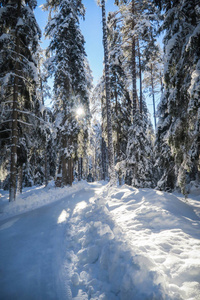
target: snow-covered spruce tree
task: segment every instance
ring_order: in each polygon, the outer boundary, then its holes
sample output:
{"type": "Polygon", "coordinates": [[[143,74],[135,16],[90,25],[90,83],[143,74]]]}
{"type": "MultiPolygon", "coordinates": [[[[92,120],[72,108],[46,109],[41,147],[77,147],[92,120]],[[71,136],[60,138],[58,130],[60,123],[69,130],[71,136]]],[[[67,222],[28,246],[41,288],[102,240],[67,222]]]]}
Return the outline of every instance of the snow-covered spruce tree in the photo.
{"type": "Polygon", "coordinates": [[[136,1],[115,1],[119,6],[121,17],[121,31],[123,38],[123,42],[122,46],[126,60],[124,66],[124,68],[127,73],[131,83],[130,86],[132,90],[132,124],[129,129],[128,134],[128,140],[126,152],[126,183],[138,186],[153,187],[155,183],[153,173],[153,152],[151,136],[152,131],[150,130],[149,123],[149,119],[147,114],[147,110],[143,109],[143,105],[144,99],[142,95],[142,71],[145,67],[145,61],[142,61],[143,54],[146,48],[148,48],[150,43],[151,43],[155,40],[151,37],[155,35],[154,31],[155,11],[151,1],[146,2],[136,1]],[[137,94],[137,76],[139,73],[140,85],[140,98],[137,94]]]}
{"type": "Polygon", "coordinates": [[[9,135],[11,148],[10,173],[10,192],[9,201],[14,201],[16,194],[17,160],[17,150],[19,134],[19,125],[27,122],[22,120],[22,115],[25,120],[24,113],[30,112],[34,106],[37,78],[37,62],[34,57],[34,53],[37,51],[38,41],[41,33],[34,16],[34,12],[33,11],[37,4],[37,0],[14,0],[4,1],[0,2],[0,72],[1,94],[1,107],[4,111],[3,116],[4,118],[1,124],[1,130],[11,130],[11,134],[9,135]],[[5,128],[5,121],[9,125],[5,128]]]}
{"type": "MultiPolygon", "coordinates": [[[[164,70],[165,88],[163,99],[161,105],[165,110],[165,115],[167,119],[162,121],[168,125],[163,136],[165,139],[160,142],[166,144],[170,147],[174,162],[174,171],[175,173],[174,184],[181,188],[183,193],[188,193],[187,186],[191,181],[199,181],[199,156],[200,152],[199,143],[199,121],[200,101],[199,103],[200,81],[199,69],[200,63],[200,52],[199,48],[200,38],[200,5],[199,1],[193,0],[181,0],[177,1],[158,1],[161,9],[164,14],[163,30],[165,31],[164,44],[165,66],[164,70]]],[[[171,172],[171,167],[164,172],[171,172]]]]}
{"type": "Polygon", "coordinates": [[[155,186],[155,177],[153,165],[154,165],[154,159],[152,143],[151,137],[152,133],[151,128],[148,121],[141,117],[140,113],[136,113],[134,117],[134,124],[129,129],[128,136],[128,140],[126,154],[126,184],[132,185],[136,187],[140,187],[151,188],[155,186]]]}
{"type": "Polygon", "coordinates": [[[114,165],[114,151],[113,147],[112,128],[112,119],[111,110],[110,89],[110,72],[109,68],[108,51],[107,27],[106,15],[105,6],[105,0],[99,0],[98,3],[101,7],[102,11],[102,20],[103,40],[104,54],[105,74],[105,80],[106,100],[106,105],[107,125],[107,131],[108,149],[108,153],[109,171],[110,183],[115,185],[116,181],[116,177],[114,165]]]}
{"type": "MultiPolygon", "coordinates": [[[[100,157],[98,160],[93,158],[93,161],[99,162],[99,166],[98,166],[94,168],[99,169],[100,176],[100,180],[106,180],[109,178],[108,169],[108,164],[107,131],[107,121],[106,110],[105,87],[105,77],[102,77],[99,81],[95,88],[94,87],[91,99],[91,107],[92,117],[93,115],[91,122],[91,135],[89,136],[95,136],[95,138],[99,141],[100,145],[101,154],[99,155],[95,149],[98,148],[97,143],[92,141],[90,142],[91,146],[96,152],[96,156],[100,157]],[[99,121],[101,124],[101,126],[99,126],[99,121]]],[[[94,154],[91,155],[94,157],[94,154]]]]}
{"type": "Polygon", "coordinates": [[[108,20],[108,42],[109,54],[110,76],[111,102],[112,113],[113,123],[113,140],[115,156],[116,168],[118,175],[118,179],[120,186],[122,182],[122,168],[123,162],[126,156],[127,138],[127,133],[132,120],[130,112],[131,108],[131,102],[129,93],[128,88],[128,81],[127,74],[124,69],[123,62],[125,59],[122,49],[122,37],[118,20],[118,12],[114,13],[109,13],[108,20]]]}
{"type": "Polygon", "coordinates": [[[175,169],[174,159],[172,156],[171,149],[168,143],[168,132],[170,127],[171,121],[171,117],[168,112],[167,105],[167,99],[163,93],[160,103],[158,106],[158,112],[159,120],[157,125],[154,152],[155,150],[155,173],[157,180],[157,189],[162,190],[168,191],[168,192],[172,191],[175,187],[176,182],[175,169]]]}
{"type": "Polygon", "coordinates": [[[42,164],[44,171],[44,177],[42,183],[45,183],[46,187],[50,178],[54,178],[55,174],[55,147],[53,147],[53,133],[52,118],[52,114],[51,110],[45,107],[45,100],[51,98],[50,87],[47,80],[48,78],[48,71],[45,64],[46,57],[45,53],[46,51],[40,48],[38,49],[39,67],[39,85],[37,91],[38,98],[40,99],[40,105],[39,109],[40,113],[40,129],[41,135],[40,135],[38,140],[40,140],[40,136],[43,140],[39,144],[41,151],[41,155],[44,159],[42,160],[43,164],[42,164]]]}
{"type": "Polygon", "coordinates": [[[51,116],[51,112],[44,106],[44,102],[47,95],[49,96],[49,88],[47,85],[45,77],[46,77],[45,70],[43,66],[43,56],[42,51],[39,46],[34,58],[38,61],[38,83],[34,103],[35,103],[31,113],[22,114],[21,119],[25,122],[30,124],[33,126],[28,126],[24,128],[19,123],[19,142],[18,151],[19,153],[17,162],[18,170],[18,192],[21,192],[23,186],[30,186],[34,184],[47,184],[49,174],[48,170],[52,173],[54,169],[51,164],[51,171],[47,165],[49,164],[49,158],[54,154],[54,149],[51,149],[51,153],[48,151],[49,147],[47,147],[51,141],[52,135],[51,116]],[[27,154],[21,157],[21,153],[27,154]],[[22,160],[23,157],[27,159],[22,160]]]}
{"type": "Polygon", "coordinates": [[[76,108],[81,105],[85,113],[83,117],[85,120],[84,130],[86,130],[89,116],[89,100],[88,89],[90,85],[86,71],[84,43],[84,39],[79,28],[79,17],[84,15],[84,7],[80,0],[63,0],[59,1],[55,0],[47,0],[45,8],[50,10],[50,17],[46,29],[46,34],[50,39],[50,44],[47,50],[47,54],[50,56],[47,62],[48,66],[49,74],[54,77],[54,109],[55,125],[57,129],[58,169],[58,173],[62,173],[62,185],[70,184],[71,186],[73,179],[73,164],[72,160],[75,151],[74,146],[80,129],[78,123],[76,116],[76,108]]]}
{"type": "MultiPolygon", "coordinates": [[[[88,161],[89,139],[89,131],[90,123],[88,119],[85,115],[85,112],[82,106],[78,106],[76,113],[76,118],[78,122],[79,131],[77,140],[75,148],[75,160],[77,168],[78,178],[78,180],[85,179],[86,179],[89,171],[88,166],[88,161]]],[[[92,83],[93,79],[91,70],[89,64],[88,60],[85,58],[84,63],[85,61],[85,73],[87,84],[88,91],[89,90],[90,91],[92,87],[92,83]]],[[[88,92],[88,96],[90,99],[90,92],[88,92]]]]}

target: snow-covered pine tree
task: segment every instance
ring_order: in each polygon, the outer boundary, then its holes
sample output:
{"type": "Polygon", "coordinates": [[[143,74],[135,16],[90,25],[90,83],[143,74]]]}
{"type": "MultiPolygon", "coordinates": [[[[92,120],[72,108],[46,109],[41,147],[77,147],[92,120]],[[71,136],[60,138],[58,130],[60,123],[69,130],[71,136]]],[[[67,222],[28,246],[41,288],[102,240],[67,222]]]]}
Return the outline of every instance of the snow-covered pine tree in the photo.
{"type": "Polygon", "coordinates": [[[34,106],[37,78],[37,62],[34,57],[34,53],[36,53],[38,44],[38,40],[41,34],[40,30],[34,16],[34,12],[33,11],[37,4],[37,0],[28,0],[24,1],[20,0],[6,0],[0,2],[0,72],[1,94],[1,107],[4,111],[3,115],[3,119],[1,123],[1,130],[3,129],[4,133],[7,134],[6,130],[11,130],[11,135],[9,135],[9,141],[11,146],[10,151],[11,155],[10,166],[10,190],[9,201],[14,201],[16,194],[17,160],[17,148],[18,144],[20,127],[25,124],[29,126],[23,119],[27,119],[25,115],[31,112],[34,106]],[[8,123],[5,130],[5,123],[8,123]]]}
{"type": "Polygon", "coordinates": [[[54,107],[55,125],[57,129],[58,160],[59,162],[58,172],[62,174],[62,181],[63,185],[70,184],[71,186],[73,179],[73,165],[74,143],[80,130],[76,116],[76,108],[81,105],[84,111],[84,116],[86,124],[89,117],[89,100],[88,89],[91,83],[89,82],[86,73],[84,42],[84,40],[79,27],[79,17],[84,15],[84,7],[81,1],[77,0],[69,1],[71,0],[46,0],[45,8],[50,10],[50,15],[48,23],[46,27],[46,34],[50,39],[50,44],[47,50],[49,56],[48,64],[49,74],[54,76],[54,107]]]}
{"type": "MultiPolygon", "coordinates": [[[[167,143],[171,150],[173,158],[175,164],[174,169],[175,175],[174,184],[180,187],[183,193],[187,193],[187,185],[192,181],[199,180],[199,156],[200,152],[199,143],[199,114],[200,108],[199,95],[200,77],[199,73],[200,59],[199,43],[200,39],[200,4],[198,0],[180,0],[176,1],[157,1],[164,15],[164,20],[162,28],[165,33],[164,42],[165,68],[164,67],[165,90],[161,106],[165,108],[165,113],[166,119],[162,122],[169,124],[165,129],[164,140],[160,141],[163,145],[167,143]]],[[[164,172],[171,172],[171,167],[164,172]]]]}

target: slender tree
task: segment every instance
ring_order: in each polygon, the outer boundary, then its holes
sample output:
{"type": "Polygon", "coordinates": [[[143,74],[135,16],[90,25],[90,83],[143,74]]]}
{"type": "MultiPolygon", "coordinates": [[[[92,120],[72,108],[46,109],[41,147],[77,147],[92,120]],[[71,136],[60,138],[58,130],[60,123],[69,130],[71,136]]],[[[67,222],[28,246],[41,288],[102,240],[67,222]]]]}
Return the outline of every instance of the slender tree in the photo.
{"type": "Polygon", "coordinates": [[[156,104],[156,94],[160,98],[162,94],[162,90],[163,86],[162,82],[163,74],[163,63],[162,56],[163,54],[161,49],[158,45],[157,47],[153,47],[153,50],[151,47],[145,51],[144,55],[146,56],[146,60],[147,62],[145,68],[144,75],[143,84],[145,88],[146,92],[148,92],[149,97],[152,97],[153,110],[154,124],[155,130],[156,128],[157,123],[156,104]]]}
{"type": "Polygon", "coordinates": [[[105,4],[105,0],[101,0],[102,15],[103,37],[104,54],[105,74],[106,97],[106,103],[107,123],[107,127],[108,147],[108,155],[109,167],[109,171],[110,181],[113,185],[116,181],[115,171],[114,166],[114,153],[113,149],[112,128],[112,119],[111,112],[110,91],[110,81],[109,64],[108,55],[107,34],[107,24],[106,19],[105,4]]]}

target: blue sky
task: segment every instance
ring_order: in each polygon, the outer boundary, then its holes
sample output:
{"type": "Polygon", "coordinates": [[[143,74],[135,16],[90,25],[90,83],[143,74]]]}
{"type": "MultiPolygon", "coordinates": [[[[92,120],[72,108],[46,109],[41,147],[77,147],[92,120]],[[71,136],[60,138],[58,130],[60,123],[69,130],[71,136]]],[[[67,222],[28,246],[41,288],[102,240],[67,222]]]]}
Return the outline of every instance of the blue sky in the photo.
{"type": "MultiPolygon", "coordinates": [[[[84,4],[86,8],[86,12],[85,21],[81,20],[80,25],[82,33],[85,39],[85,48],[94,79],[94,86],[102,75],[103,69],[103,54],[102,33],[101,10],[97,5],[95,0],[83,0],[83,4],[84,4]]],[[[38,6],[35,11],[36,18],[39,25],[43,33],[48,17],[48,13],[43,11],[40,6],[46,1],[44,0],[38,0],[38,6]]],[[[106,0],[106,9],[107,13],[116,9],[116,7],[114,4],[114,0],[106,0]]],[[[44,48],[48,45],[48,41],[45,41],[43,37],[42,42],[42,47],[44,48]]]]}

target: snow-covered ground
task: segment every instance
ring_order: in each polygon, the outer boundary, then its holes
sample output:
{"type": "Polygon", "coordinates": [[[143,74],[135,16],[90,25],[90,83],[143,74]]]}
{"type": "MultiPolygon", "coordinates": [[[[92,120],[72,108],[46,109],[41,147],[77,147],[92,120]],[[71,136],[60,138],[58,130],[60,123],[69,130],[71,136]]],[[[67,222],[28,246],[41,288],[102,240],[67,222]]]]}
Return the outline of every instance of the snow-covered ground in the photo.
{"type": "Polygon", "coordinates": [[[8,204],[7,193],[2,191],[0,202],[0,299],[74,299],[141,300],[149,299],[194,300],[200,300],[200,194],[190,195],[186,200],[179,194],[171,194],[149,189],[137,189],[126,186],[109,188],[109,184],[81,182],[70,188],[38,188],[26,189],[23,195],[19,196],[16,202],[8,204]]]}

